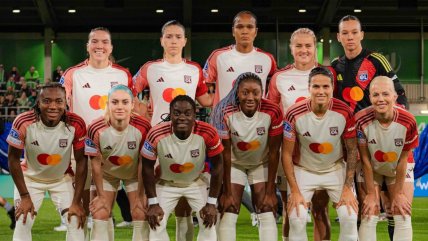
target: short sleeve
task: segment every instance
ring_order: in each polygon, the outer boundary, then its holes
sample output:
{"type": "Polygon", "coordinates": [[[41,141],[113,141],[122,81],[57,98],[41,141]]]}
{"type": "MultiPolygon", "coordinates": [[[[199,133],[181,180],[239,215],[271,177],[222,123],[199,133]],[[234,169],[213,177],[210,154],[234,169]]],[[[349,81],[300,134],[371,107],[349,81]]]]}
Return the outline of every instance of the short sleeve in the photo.
{"type": "Polygon", "coordinates": [[[26,132],[26,128],[22,128],[25,126],[23,125],[22,124],[20,129],[16,123],[20,121],[18,120],[20,119],[16,118],[8,135],[6,140],[8,144],[16,148],[20,149],[24,149],[26,132]]]}
{"type": "Polygon", "coordinates": [[[349,111],[349,115],[346,116],[346,123],[345,128],[343,132],[342,136],[344,139],[348,139],[355,138],[356,136],[356,128],[355,119],[353,115],[349,111]]]}
{"type": "Polygon", "coordinates": [[[141,67],[137,73],[133,76],[132,81],[133,84],[136,92],[139,93],[148,87],[147,72],[147,70],[148,62],[141,67]]]}
{"type": "Polygon", "coordinates": [[[417,147],[418,145],[418,135],[417,126],[416,122],[414,118],[411,119],[406,127],[407,127],[405,145],[404,143],[403,150],[405,151],[409,151],[417,147]]]}
{"type": "Polygon", "coordinates": [[[140,154],[144,157],[150,160],[156,161],[157,157],[157,153],[156,148],[153,143],[152,144],[149,140],[145,140],[143,147],[141,149],[140,154]]]}
{"type": "Polygon", "coordinates": [[[207,87],[204,79],[202,70],[200,66],[198,65],[197,65],[199,72],[199,77],[198,84],[196,90],[196,97],[202,96],[203,95],[208,92],[208,87],[207,87]]]}
{"type": "Polygon", "coordinates": [[[74,126],[75,130],[73,142],[73,148],[74,150],[78,150],[85,147],[86,130],[86,126],[83,119],[73,114],[75,116],[72,118],[70,118],[72,122],[71,124],[74,126]]]}
{"type": "Polygon", "coordinates": [[[282,131],[283,123],[283,114],[279,106],[273,105],[274,109],[273,107],[270,114],[271,118],[271,124],[269,130],[269,136],[274,136],[281,135],[282,131]]]}

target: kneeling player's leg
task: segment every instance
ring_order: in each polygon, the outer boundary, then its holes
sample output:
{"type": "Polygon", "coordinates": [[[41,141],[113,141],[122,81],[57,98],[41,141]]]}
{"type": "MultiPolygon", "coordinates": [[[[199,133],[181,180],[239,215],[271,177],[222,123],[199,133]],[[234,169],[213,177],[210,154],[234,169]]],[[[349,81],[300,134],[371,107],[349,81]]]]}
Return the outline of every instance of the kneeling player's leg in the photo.
{"type": "Polygon", "coordinates": [[[330,221],[328,212],[328,208],[329,198],[325,190],[316,190],[311,201],[312,204],[311,209],[314,219],[314,241],[330,240],[330,221]]]}
{"type": "MultiPolygon", "coordinates": [[[[414,182],[413,173],[414,163],[407,163],[407,174],[402,188],[403,194],[395,198],[403,198],[402,202],[407,202],[407,205],[396,205],[395,200],[391,199],[391,206],[395,224],[393,241],[411,241],[412,239],[411,211],[412,204],[414,191],[414,182]],[[405,206],[406,206],[410,209],[406,210],[405,206]]],[[[389,193],[393,195],[393,190],[394,192],[396,183],[390,184],[393,182],[387,179],[388,189],[389,193]]]]}
{"type": "Polygon", "coordinates": [[[133,234],[132,241],[149,241],[149,227],[147,222],[145,216],[144,208],[142,202],[143,202],[142,198],[145,198],[140,196],[140,190],[138,190],[138,183],[137,179],[132,181],[125,181],[126,189],[128,197],[130,204],[130,210],[132,218],[133,228],[133,234]]]}
{"type": "MultiPolygon", "coordinates": [[[[219,230],[218,237],[219,241],[236,241],[236,225],[241,204],[242,197],[245,185],[247,181],[247,176],[243,169],[238,168],[232,165],[231,170],[231,185],[232,189],[231,192],[234,202],[234,208],[230,207],[224,210],[224,214],[220,221],[219,227],[218,232],[219,230]]],[[[223,192],[222,198],[227,198],[223,192]]],[[[223,183],[223,185],[228,185],[226,184],[223,183]]]]}
{"type": "Polygon", "coordinates": [[[187,202],[187,201],[184,197],[179,200],[179,201],[176,207],[175,206],[176,226],[176,240],[179,241],[192,241],[193,239],[194,230],[192,216],[192,210],[187,202]]]}
{"type": "Polygon", "coordinates": [[[266,182],[260,182],[250,185],[252,192],[252,197],[253,197],[260,225],[259,226],[259,239],[262,241],[278,241],[278,234],[276,222],[275,218],[274,213],[276,213],[275,207],[270,208],[270,207],[265,206],[263,202],[265,197],[266,191],[266,182]]]}
{"type": "Polygon", "coordinates": [[[182,196],[182,188],[177,187],[173,187],[161,185],[156,185],[156,190],[157,198],[159,202],[159,206],[163,209],[164,215],[162,219],[159,224],[161,224],[155,230],[151,229],[150,231],[149,238],[150,241],[168,241],[170,240],[166,229],[167,223],[169,216],[176,206],[179,200],[182,196]]]}
{"type": "MultiPolygon", "coordinates": [[[[20,215],[16,220],[16,225],[13,236],[13,241],[31,241],[32,239],[31,230],[35,220],[36,216],[32,218],[30,213],[28,213],[26,219],[26,224],[23,223],[24,215],[20,215]]],[[[35,212],[37,213],[43,201],[45,192],[45,184],[40,184],[29,180],[24,177],[29,195],[34,206],[35,212]]],[[[20,211],[19,207],[21,200],[21,198],[18,191],[15,186],[14,193],[14,200],[16,212],[20,211]]]]}

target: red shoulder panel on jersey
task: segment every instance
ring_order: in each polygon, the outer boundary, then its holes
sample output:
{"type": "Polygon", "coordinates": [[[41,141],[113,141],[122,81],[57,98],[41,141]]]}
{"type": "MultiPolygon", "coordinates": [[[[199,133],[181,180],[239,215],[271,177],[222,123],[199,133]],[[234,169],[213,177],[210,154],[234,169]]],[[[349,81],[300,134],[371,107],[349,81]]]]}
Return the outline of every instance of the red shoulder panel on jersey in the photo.
{"type": "Polygon", "coordinates": [[[266,113],[270,115],[272,119],[282,119],[283,117],[282,111],[281,110],[279,106],[271,101],[266,99],[262,99],[261,101],[261,105],[260,112],[262,112],[266,113]]]}
{"type": "Polygon", "coordinates": [[[88,137],[93,140],[97,131],[106,126],[106,125],[105,121],[103,117],[100,117],[96,119],[89,125],[87,133],[88,133],[88,137]]]}
{"type": "Polygon", "coordinates": [[[349,106],[344,102],[338,99],[334,98],[332,98],[332,107],[331,105],[332,110],[337,112],[343,115],[344,115],[345,119],[349,118],[353,116],[353,113],[349,106]]]}
{"type": "Polygon", "coordinates": [[[88,65],[88,60],[86,60],[78,64],[67,69],[63,74],[64,77],[69,71],[72,71],[79,68],[84,67],[88,65]]]}
{"type": "Polygon", "coordinates": [[[286,114],[285,115],[284,119],[288,121],[292,121],[295,118],[302,114],[306,113],[309,109],[308,105],[309,101],[309,99],[305,101],[300,101],[296,103],[289,107],[286,114]]]}
{"type": "Polygon", "coordinates": [[[17,116],[14,122],[14,126],[19,130],[24,123],[27,122],[34,122],[37,120],[37,116],[34,111],[35,110],[29,110],[31,111],[27,111],[17,116]]]}
{"type": "Polygon", "coordinates": [[[130,123],[137,128],[142,132],[144,131],[145,135],[151,128],[151,126],[149,121],[140,116],[136,115],[132,114],[134,115],[131,115],[130,123]]]}
{"type": "Polygon", "coordinates": [[[189,60],[185,59],[185,61],[184,59],[185,63],[192,65],[198,68],[199,69],[201,69],[201,67],[199,63],[189,60]]]}
{"type": "Polygon", "coordinates": [[[147,135],[146,140],[147,140],[151,143],[155,143],[156,140],[161,137],[170,133],[171,133],[171,122],[166,122],[157,125],[153,127],[152,128],[147,135]]]}
{"type": "Polygon", "coordinates": [[[197,121],[195,122],[194,133],[199,135],[203,137],[206,143],[212,140],[217,134],[216,130],[210,125],[207,123],[199,121],[197,121]]]}
{"type": "Polygon", "coordinates": [[[84,130],[86,129],[86,125],[83,119],[78,115],[74,113],[70,112],[67,111],[66,114],[68,118],[72,123],[73,121],[73,124],[77,124],[79,127],[80,128],[84,130]]]}
{"type": "Polygon", "coordinates": [[[222,52],[229,50],[231,50],[233,47],[233,45],[229,45],[231,46],[228,46],[214,50],[210,55],[207,60],[208,63],[212,57],[213,58],[216,55],[221,53],[222,52]]]}
{"type": "Polygon", "coordinates": [[[374,111],[372,106],[370,106],[356,113],[355,118],[358,126],[362,127],[363,128],[368,124],[370,124],[374,119],[374,111]]]}
{"type": "Polygon", "coordinates": [[[409,112],[403,109],[398,107],[399,108],[394,107],[398,114],[396,120],[397,118],[397,122],[403,125],[407,128],[413,128],[417,129],[416,126],[416,121],[413,115],[409,112]]]}

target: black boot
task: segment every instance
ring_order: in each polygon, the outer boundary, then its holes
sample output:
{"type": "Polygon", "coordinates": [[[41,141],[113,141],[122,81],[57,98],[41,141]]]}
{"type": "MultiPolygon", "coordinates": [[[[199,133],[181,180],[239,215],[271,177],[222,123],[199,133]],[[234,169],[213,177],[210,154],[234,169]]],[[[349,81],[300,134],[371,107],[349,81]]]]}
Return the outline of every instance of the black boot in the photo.
{"type": "Polygon", "coordinates": [[[15,215],[15,207],[14,207],[7,213],[11,220],[10,229],[14,230],[12,229],[14,229],[16,224],[15,215]]]}

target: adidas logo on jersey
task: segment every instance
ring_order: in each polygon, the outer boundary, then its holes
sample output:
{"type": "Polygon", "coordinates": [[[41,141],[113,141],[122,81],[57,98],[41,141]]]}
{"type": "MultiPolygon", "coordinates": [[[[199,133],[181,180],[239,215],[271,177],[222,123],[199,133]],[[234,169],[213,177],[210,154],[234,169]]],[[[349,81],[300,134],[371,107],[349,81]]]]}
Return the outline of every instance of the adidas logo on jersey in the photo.
{"type": "Polygon", "coordinates": [[[86,84],[81,87],[83,88],[91,88],[89,83],[86,83],[86,84]]]}
{"type": "Polygon", "coordinates": [[[378,143],[374,140],[376,139],[373,139],[368,142],[370,144],[376,144],[378,143]]]}
{"type": "Polygon", "coordinates": [[[37,140],[33,142],[31,142],[32,145],[39,146],[39,144],[37,140]]]}
{"type": "Polygon", "coordinates": [[[161,78],[160,78],[155,82],[165,82],[162,76],[161,78]]]}
{"type": "Polygon", "coordinates": [[[226,72],[234,72],[234,71],[233,67],[229,67],[226,72]]]}
{"type": "Polygon", "coordinates": [[[232,135],[239,136],[238,132],[236,131],[235,131],[231,133],[232,135]]]}
{"type": "Polygon", "coordinates": [[[110,146],[108,146],[103,149],[107,150],[112,150],[112,147],[110,146]]]}
{"type": "Polygon", "coordinates": [[[173,158],[171,154],[170,153],[164,156],[164,157],[172,159],[173,158]]]}
{"type": "Polygon", "coordinates": [[[292,91],[296,90],[294,86],[292,85],[289,89],[288,87],[288,91],[292,91]]]}
{"type": "Polygon", "coordinates": [[[308,132],[307,132],[302,135],[304,136],[311,137],[310,133],[308,132]]]}

